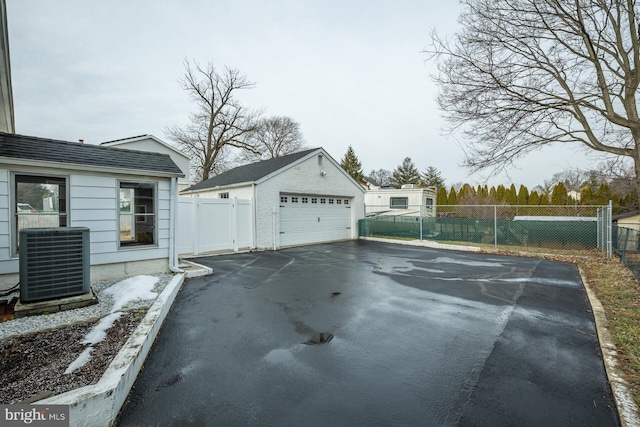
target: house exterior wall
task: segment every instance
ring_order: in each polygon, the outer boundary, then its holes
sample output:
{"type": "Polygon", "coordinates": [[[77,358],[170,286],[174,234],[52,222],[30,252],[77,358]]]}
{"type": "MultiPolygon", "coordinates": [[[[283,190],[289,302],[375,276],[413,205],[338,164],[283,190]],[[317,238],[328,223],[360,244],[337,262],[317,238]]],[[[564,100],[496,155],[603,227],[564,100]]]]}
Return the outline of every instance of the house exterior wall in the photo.
{"type": "Polygon", "coordinates": [[[190,159],[186,156],[178,152],[151,138],[129,141],[118,141],[112,144],[109,143],[103,144],[107,146],[114,146],[121,148],[149,152],[154,152],[169,155],[174,162],[186,176],[182,178],[178,178],[179,191],[190,186],[190,159]]]}
{"type": "Polygon", "coordinates": [[[351,239],[357,239],[357,220],[364,218],[364,192],[362,188],[351,180],[343,169],[338,167],[330,160],[326,156],[322,156],[322,165],[319,164],[318,156],[314,155],[272,177],[257,185],[256,198],[256,238],[257,248],[274,248],[273,209],[276,213],[275,224],[275,233],[276,247],[280,247],[279,238],[279,205],[281,193],[294,194],[306,194],[336,196],[351,199],[351,239]],[[323,170],[325,175],[321,176],[323,170]]]}
{"type": "Polygon", "coordinates": [[[18,256],[12,253],[12,244],[11,173],[67,176],[68,206],[68,226],[90,228],[90,252],[93,280],[119,276],[124,271],[134,272],[136,263],[144,260],[148,272],[168,271],[170,252],[170,201],[171,187],[169,178],[145,178],[138,176],[81,173],[50,169],[32,168],[9,169],[0,165],[0,290],[13,286],[19,270],[18,256]],[[157,219],[156,245],[119,248],[119,180],[130,182],[150,182],[156,184],[157,219]]]}
{"type": "Polygon", "coordinates": [[[201,192],[194,193],[201,197],[206,198],[220,198],[220,193],[229,193],[229,198],[248,199],[254,199],[254,192],[252,184],[247,184],[249,185],[230,187],[226,187],[219,189],[213,189],[201,192]]]}

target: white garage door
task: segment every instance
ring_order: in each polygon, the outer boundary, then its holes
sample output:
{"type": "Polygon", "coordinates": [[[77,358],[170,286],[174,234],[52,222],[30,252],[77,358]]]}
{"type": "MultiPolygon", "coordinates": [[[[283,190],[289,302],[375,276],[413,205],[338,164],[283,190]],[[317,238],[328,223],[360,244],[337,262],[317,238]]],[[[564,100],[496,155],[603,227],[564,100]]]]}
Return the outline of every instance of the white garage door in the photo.
{"type": "Polygon", "coordinates": [[[348,239],[351,237],[351,199],[343,197],[310,195],[299,195],[281,194],[280,199],[280,246],[297,245],[348,239]]]}

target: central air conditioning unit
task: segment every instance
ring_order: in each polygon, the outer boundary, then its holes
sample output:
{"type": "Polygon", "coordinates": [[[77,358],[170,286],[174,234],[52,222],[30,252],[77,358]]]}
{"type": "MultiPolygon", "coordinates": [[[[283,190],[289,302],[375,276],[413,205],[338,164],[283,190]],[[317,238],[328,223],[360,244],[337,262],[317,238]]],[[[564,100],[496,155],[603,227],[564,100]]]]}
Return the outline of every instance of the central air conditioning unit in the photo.
{"type": "Polygon", "coordinates": [[[90,229],[85,227],[59,227],[57,228],[43,228],[21,229],[19,235],[19,265],[20,287],[20,300],[24,303],[55,299],[84,294],[90,292],[90,229]]]}

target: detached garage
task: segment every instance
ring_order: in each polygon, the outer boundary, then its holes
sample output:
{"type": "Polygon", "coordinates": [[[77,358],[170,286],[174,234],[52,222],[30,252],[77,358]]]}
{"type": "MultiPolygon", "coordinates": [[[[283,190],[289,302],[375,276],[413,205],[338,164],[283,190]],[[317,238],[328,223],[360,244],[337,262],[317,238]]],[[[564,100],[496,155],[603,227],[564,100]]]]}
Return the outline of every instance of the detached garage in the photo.
{"type": "Polygon", "coordinates": [[[236,168],[185,189],[180,195],[197,195],[201,197],[252,199],[255,213],[255,237],[256,247],[262,249],[275,249],[283,247],[351,239],[357,238],[357,221],[364,217],[364,188],[349,175],[321,147],[236,168]]]}

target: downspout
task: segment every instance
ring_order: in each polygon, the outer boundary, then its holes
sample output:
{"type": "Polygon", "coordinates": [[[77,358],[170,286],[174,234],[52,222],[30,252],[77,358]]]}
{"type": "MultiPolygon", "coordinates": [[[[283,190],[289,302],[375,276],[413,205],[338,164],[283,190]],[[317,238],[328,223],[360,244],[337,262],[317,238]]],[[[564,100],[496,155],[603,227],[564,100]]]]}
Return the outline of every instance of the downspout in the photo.
{"type": "Polygon", "coordinates": [[[252,208],[253,213],[252,224],[253,248],[251,249],[257,250],[257,193],[257,187],[254,181],[252,184],[252,195],[253,193],[252,208]]]}
{"type": "Polygon", "coordinates": [[[178,206],[178,200],[177,193],[178,189],[177,184],[177,179],[175,176],[171,178],[170,205],[170,239],[169,237],[170,253],[169,268],[171,272],[178,273],[184,273],[184,270],[178,269],[178,260],[175,235],[177,230],[176,225],[176,221],[178,206]]]}

